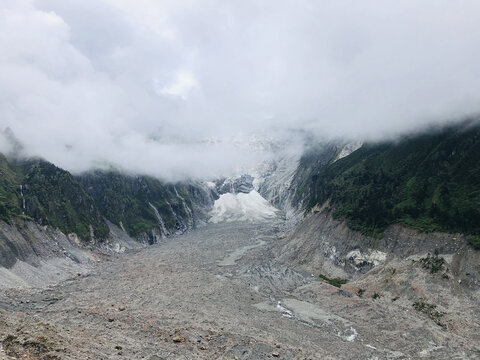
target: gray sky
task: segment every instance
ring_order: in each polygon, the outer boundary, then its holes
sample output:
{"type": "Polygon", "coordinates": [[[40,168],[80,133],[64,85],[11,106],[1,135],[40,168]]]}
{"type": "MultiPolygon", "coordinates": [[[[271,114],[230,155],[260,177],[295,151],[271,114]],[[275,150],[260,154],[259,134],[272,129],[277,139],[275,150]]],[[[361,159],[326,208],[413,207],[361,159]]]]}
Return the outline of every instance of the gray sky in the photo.
{"type": "MultiPolygon", "coordinates": [[[[150,174],[171,180],[227,174],[233,167],[246,166],[268,154],[264,151],[252,152],[252,142],[257,144],[259,138],[290,138],[293,130],[300,130],[320,136],[371,139],[387,137],[417,128],[429,123],[461,118],[480,111],[480,1],[445,0],[401,1],[318,1],[137,0],[1,0],[0,5],[0,130],[9,127],[24,146],[26,155],[39,155],[73,172],[113,164],[133,172],[150,174]]],[[[0,137],[0,151],[8,151],[6,141],[0,137]]]]}

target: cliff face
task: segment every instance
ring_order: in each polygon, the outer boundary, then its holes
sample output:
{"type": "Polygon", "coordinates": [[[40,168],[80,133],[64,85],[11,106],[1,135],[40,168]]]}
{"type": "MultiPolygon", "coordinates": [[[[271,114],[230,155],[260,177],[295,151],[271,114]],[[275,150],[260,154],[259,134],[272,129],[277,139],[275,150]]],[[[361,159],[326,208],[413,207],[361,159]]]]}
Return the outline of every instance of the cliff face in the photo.
{"type": "Polygon", "coordinates": [[[467,245],[477,250],[480,246],[480,128],[479,122],[466,122],[458,125],[409,136],[394,142],[389,142],[351,146],[338,143],[328,143],[313,147],[303,155],[289,185],[288,198],[291,207],[302,209],[307,216],[300,221],[280,254],[285,260],[289,259],[310,269],[322,269],[327,272],[352,275],[366,272],[376,264],[385,260],[388,255],[404,259],[413,254],[438,251],[452,254],[467,245]]]}
{"type": "Polygon", "coordinates": [[[72,235],[69,237],[60,231],[30,221],[18,220],[13,225],[0,220],[0,276],[2,280],[0,288],[16,286],[44,286],[75,275],[85,273],[95,259],[92,253],[83,248],[80,239],[72,235]]]}
{"type": "MultiPolygon", "coordinates": [[[[464,260],[465,253],[477,254],[480,262],[480,253],[468,245],[467,236],[462,234],[435,232],[426,233],[398,224],[391,225],[385,231],[382,239],[364,235],[349,228],[345,221],[333,218],[331,210],[327,206],[313,209],[294,230],[283,239],[277,255],[283,260],[305,268],[312,272],[324,272],[331,275],[356,278],[366,273],[377,265],[382,265],[394,260],[404,260],[411,256],[437,253],[452,256],[464,260]]],[[[457,274],[459,279],[467,282],[474,278],[480,279],[480,267],[473,262],[470,264],[469,277],[464,274],[457,274]]]]}
{"type": "MultiPolygon", "coordinates": [[[[130,176],[115,172],[94,172],[74,177],[68,172],[40,159],[20,160],[8,160],[0,153],[0,218],[2,231],[0,233],[0,267],[12,269],[23,264],[32,269],[41,269],[44,260],[55,259],[61,262],[68,262],[73,269],[77,263],[85,263],[86,249],[112,248],[111,250],[137,246],[131,242],[133,237],[140,243],[152,244],[167,236],[185,232],[206,220],[208,212],[217,196],[209,187],[201,183],[166,184],[156,179],[140,176],[130,176]],[[63,251],[66,247],[77,249],[69,255],[63,251]],[[80,255],[74,255],[78,249],[80,255]]],[[[28,278],[28,274],[24,276],[20,274],[17,280],[21,282],[28,278]]],[[[10,278],[15,279],[17,275],[9,274],[10,278]]]]}
{"type": "Polygon", "coordinates": [[[309,185],[311,181],[311,177],[333,161],[344,145],[339,142],[329,142],[309,146],[303,155],[297,152],[279,151],[273,159],[261,165],[257,170],[257,177],[255,181],[258,192],[274,206],[284,212],[289,227],[296,224],[301,220],[305,207],[305,203],[308,203],[311,195],[309,191],[309,185]]]}
{"type": "Polygon", "coordinates": [[[205,220],[206,214],[213,204],[216,195],[207,186],[197,183],[166,184],[154,178],[143,176],[131,176],[115,172],[107,172],[97,171],[77,176],[78,180],[92,197],[103,216],[116,225],[120,227],[130,235],[146,243],[154,243],[169,235],[182,233],[192,228],[199,223],[205,220]]]}
{"type": "Polygon", "coordinates": [[[0,290],[11,287],[42,287],[69,278],[83,275],[89,272],[95,262],[100,261],[104,255],[142,247],[142,245],[113,224],[109,223],[110,236],[101,243],[86,243],[73,233],[66,235],[61,231],[50,226],[43,226],[32,221],[19,219],[10,219],[9,223],[0,220],[0,280],[0,290]]]}

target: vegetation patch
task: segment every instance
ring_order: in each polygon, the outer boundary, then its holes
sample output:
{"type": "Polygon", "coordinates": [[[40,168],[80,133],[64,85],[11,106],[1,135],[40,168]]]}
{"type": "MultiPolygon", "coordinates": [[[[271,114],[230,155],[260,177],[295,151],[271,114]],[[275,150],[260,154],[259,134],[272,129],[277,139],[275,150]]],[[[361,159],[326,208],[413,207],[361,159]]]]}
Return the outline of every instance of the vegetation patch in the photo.
{"type": "Polygon", "coordinates": [[[109,230],[104,218],[119,226],[121,222],[129,235],[136,236],[149,231],[164,224],[168,231],[184,230],[189,212],[193,207],[191,197],[192,187],[184,184],[166,184],[157,179],[145,176],[131,176],[115,171],[96,171],[75,177],[66,171],[40,159],[18,160],[9,160],[0,153],[0,220],[11,222],[17,219],[30,220],[59,229],[66,234],[75,233],[84,241],[90,240],[92,230],[96,239],[107,239],[109,230]]]}
{"type": "Polygon", "coordinates": [[[429,252],[426,257],[420,259],[423,268],[429,270],[431,274],[437,273],[439,271],[443,269],[446,262],[444,258],[443,257],[439,257],[439,253],[437,249],[436,249],[433,256],[429,252]]]}
{"type": "Polygon", "coordinates": [[[444,315],[444,313],[440,312],[437,310],[436,311],[437,305],[428,303],[423,300],[420,299],[413,304],[414,309],[425,314],[431,319],[438,325],[444,328],[446,328],[446,324],[441,321],[441,320],[444,315]]]}
{"type": "Polygon", "coordinates": [[[347,279],[339,278],[330,278],[322,274],[319,274],[319,278],[332,285],[339,288],[343,285],[347,283],[348,281],[347,279]]]}
{"type": "Polygon", "coordinates": [[[467,241],[474,249],[479,250],[480,250],[480,235],[470,235],[468,236],[467,237],[467,241]]]}
{"type": "Polygon", "coordinates": [[[2,343],[5,353],[9,356],[17,358],[32,358],[46,360],[56,360],[60,357],[49,353],[53,350],[48,341],[45,337],[40,336],[30,340],[20,341],[16,336],[12,335],[8,335],[3,339],[2,343]]]}

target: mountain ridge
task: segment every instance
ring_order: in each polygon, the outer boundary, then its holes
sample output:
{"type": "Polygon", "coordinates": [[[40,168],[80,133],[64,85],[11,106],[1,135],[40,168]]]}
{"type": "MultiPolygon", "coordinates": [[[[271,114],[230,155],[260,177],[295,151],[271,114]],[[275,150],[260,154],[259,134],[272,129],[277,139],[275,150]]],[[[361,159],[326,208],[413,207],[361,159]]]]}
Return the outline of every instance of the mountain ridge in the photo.
{"type": "Polygon", "coordinates": [[[330,161],[317,168],[312,168],[310,157],[316,157],[310,153],[303,157],[297,173],[310,171],[303,181],[303,197],[308,199],[304,205],[306,212],[329,201],[333,211],[334,218],[344,218],[350,228],[363,234],[381,238],[386,227],[391,224],[400,223],[421,231],[461,232],[470,235],[470,242],[476,248],[480,247],[480,180],[480,125],[476,122],[468,122],[409,136],[394,142],[372,143],[365,144],[350,155],[336,161],[330,161]]]}
{"type": "Polygon", "coordinates": [[[9,160],[0,153],[0,219],[10,223],[18,220],[31,220],[41,225],[47,225],[59,229],[66,234],[75,233],[84,241],[103,241],[111,235],[106,220],[111,222],[142,242],[153,243],[166,236],[176,233],[180,233],[192,228],[196,222],[204,221],[205,213],[202,207],[208,208],[212,206],[215,196],[208,187],[197,183],[166,184],[157,179],[145,176],[134,176],[115,171],[93,171],[76,176],[42,159],[9,160]]]}
{"type": "MultiPolygon", "coordinates": [[[[480,181],[476,180],[480,178],[480,125],[476,122],[466,122],[432,131],[414,134],[395,141],[365,144],[346,156],[338,158],[345,145],[339,142],[322,143],[310,148],[295,164],[297,170],[288,170],[284,179],[274,179],[276,170],[270,171],[258,191],[279,207],[308,211],[326,203],[330,204],[334,218],[344,218],[350,228],[366,235],[380,238],[388,225],[398,223],[426,232],[435,231],[460,232],[469,235],[470,243],[476,248],[480,247],[480,181]],[[284,184],[287,178],[290,185],[284,184]]],[[[130,235],[145,243],[153,243],[170,234],[183,232],[206,220],[210,209],[220,193],[220,188],[214,189],[209,185],[196,182],[169,184],[148,176],[135,176],[112,170],[95,170],[75,176],[41,159],[10,160],[0,155],[0,219],[7,221],[16,218],[33,220],[40,224],[56,227],[67,234],[75,233],[85,241],[105,239],[110,234],[105,219],[120,227],[130,235]]]]}

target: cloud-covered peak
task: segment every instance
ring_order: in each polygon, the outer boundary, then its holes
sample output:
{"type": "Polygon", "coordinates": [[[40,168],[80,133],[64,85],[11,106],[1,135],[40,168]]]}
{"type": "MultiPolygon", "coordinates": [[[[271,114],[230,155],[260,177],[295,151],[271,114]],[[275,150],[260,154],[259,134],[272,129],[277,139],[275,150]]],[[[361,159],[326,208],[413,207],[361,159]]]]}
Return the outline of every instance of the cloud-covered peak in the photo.
{"type": "MultiPolygon", "coordinates": [[[[217,176],[239,166],[245,166],[267,155],[269,151],[253,151],[231,140],[258,134],[288,138],[293,129],[323,136],[354,138],[380,138],[411,130],[429,123],[454,119],[478,112],[480,107],[480,27],[480,4],[476,1],[361,1],[239,1],[71,0],[5,0],[0,6],[0,131],[9,127],[22,145],[26,154],[42,156],[62,167],[75,171],[112,165],[173,180],[189,177],[217,176]]],[[[1,139],[0,150],[6,151],[8,141],[1,139]]]]}

